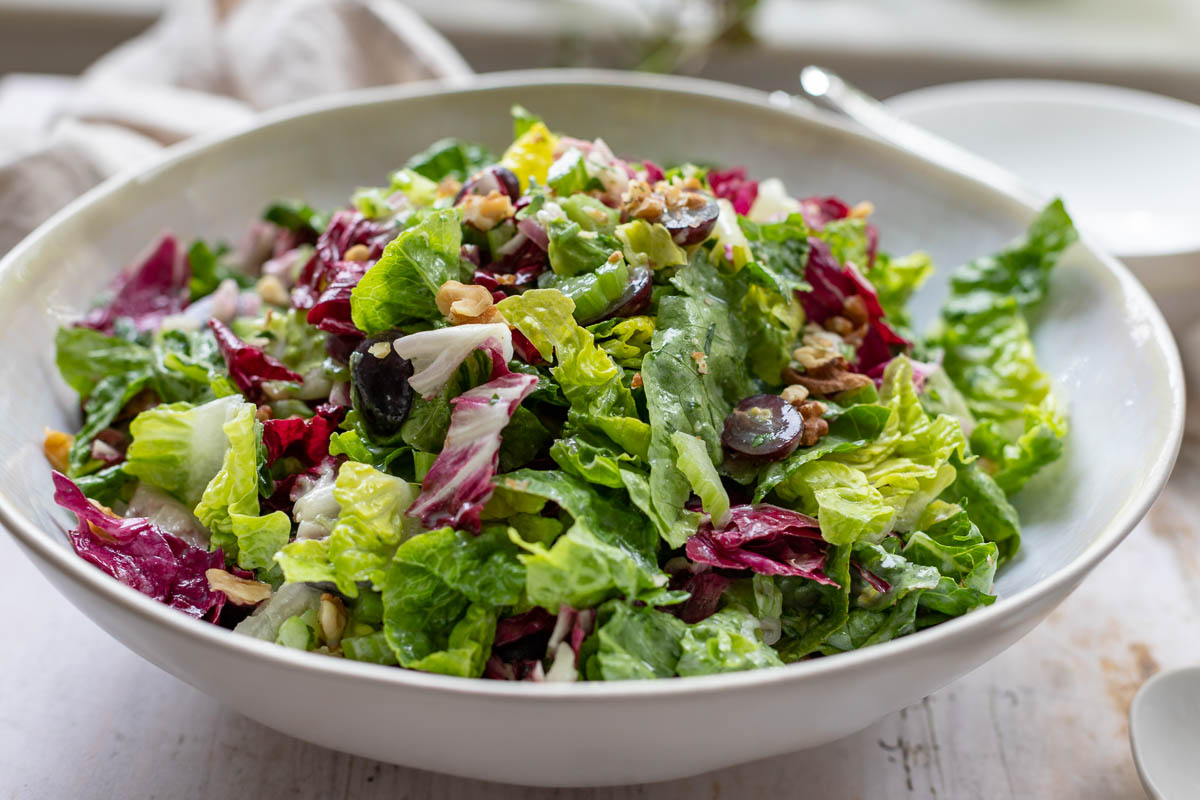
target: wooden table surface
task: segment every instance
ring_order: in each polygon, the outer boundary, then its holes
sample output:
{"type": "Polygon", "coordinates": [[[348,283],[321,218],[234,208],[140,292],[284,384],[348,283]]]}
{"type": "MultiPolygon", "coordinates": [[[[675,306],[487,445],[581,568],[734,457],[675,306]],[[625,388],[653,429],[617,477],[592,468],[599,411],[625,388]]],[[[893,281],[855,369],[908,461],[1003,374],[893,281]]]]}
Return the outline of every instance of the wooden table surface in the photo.
{"type": "Polygon", "coordinates": [[[1200,434],[1190,434],[1167,489],[1144,521],[1038,629],[990,663],[925,700],[889,716],[859,734],[821,748],[663,784],[589,790],[537,790],[465,780],[375,762],[306,744],[250,721],[128,652],[62,599],[17,550],[10,536],[0,536],[0,564],[7,564],[9,607],[3,616],[11,634],[0,655],[0,798],[168,798],[175,800],[226,798],[386,798],[390,800],[494,797],[506,800],[666,798],[821,798],[887,800],[895,798],[1081,798],[1111,800],[1143,797],[1128,744],[1127,710],[1137,687],[1158,670],[1200,662],[1200,593],[1195,590],[1200,565],[1200,434]]]}

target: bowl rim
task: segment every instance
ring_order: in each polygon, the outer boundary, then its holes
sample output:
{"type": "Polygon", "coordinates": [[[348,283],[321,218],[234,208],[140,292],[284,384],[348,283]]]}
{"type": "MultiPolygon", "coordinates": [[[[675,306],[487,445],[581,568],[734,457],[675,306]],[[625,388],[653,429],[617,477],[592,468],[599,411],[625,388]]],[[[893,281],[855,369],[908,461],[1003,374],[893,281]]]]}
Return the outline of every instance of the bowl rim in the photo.
{"type": "MultiPolygon", "coordinates": [[[[948,109],[993,106],[1061,106],[1117,112],[1133,117],[1139,116],[1194,129],[1200,142],[1200,105],[1169,96],[1126,87],[1097,83],[1060,80],[1002,78],[971,80],[934,85],[902,92],[882,101],[892,112],[906,120],[924,114],[948,109]]],[[[1178,256],[1188,257],[1200,254],[1200,231],[1188,241],[1183,239],[1165,245],[1141,244],[1118,251],[1121,258],[1139,259],[1178,256]]]]}
{"type": "MultiPolygon", "coordinates": [[[[677,679],[549,683],[507,682],[439,675],[302,652],[245,636],[182,614],[109,577],[56,542],[40,525],[17,509],[6,488],[0,487],[0,523],[37,559],[43,572],[49,568],[146,622],[180,636],[194,637],[208,647],[226,650],[229,657],[255,658],[282,670],[311,672],[332,679],[352,679],[395,689],[422,689],[450,695],[543,702],[605,702],[620,698],[685,695],[762,687],[869,669],[883,661],[950,644],[974,631],[994,625],[1055,595],[1064,596],[1133,529],[1162,489],[1173,467],[1183,433],[1184,383],[1178,350],[1161,314],[1145,290],[1123,265],[1088,242],[1083,242],[1117,281],[1115,288],[1149,327],[1161,358],[1163,390],[1169,394],[1167,433],[1158,457],[1137,490],[1078,556],[1035,584],[963,616],[898,639],[830,657],[799,662],[782,667],[677,679]]],[[[150,161],[110,178],[65,206],[0,259],[0,292],[9,291],[20,263],[70,218],[130,184],[153,179],[157,172],[193,157],[211,146],[299,118],[353,106],[368,106],[430,96],[549,85],[572,85],[657,91],[721,99],[737,104],[793,114],[813,125],[834,129],[863,147],[881,149],[1006,200],[1031,219],[1037,210],[997,187],[941,167],[856,130],[841,119],[772,93],[702,79],[587,69],[546,69],[513,71],[365,89],[313,99],[268,112],[245,124],[174,145],[150,161]]]]}

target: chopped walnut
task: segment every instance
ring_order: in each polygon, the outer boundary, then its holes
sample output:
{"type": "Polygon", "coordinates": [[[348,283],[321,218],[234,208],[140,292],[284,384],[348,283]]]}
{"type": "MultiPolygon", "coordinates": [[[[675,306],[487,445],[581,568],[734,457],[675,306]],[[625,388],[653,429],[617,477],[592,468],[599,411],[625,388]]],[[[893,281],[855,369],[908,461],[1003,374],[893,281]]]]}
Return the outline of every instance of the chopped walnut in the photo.
{"type": "Polygon", "coordinates": [[[635,372],[631,380],[630,388],[635,390],[643,386],[643,380],[642,375],[639,370],[639,372],[635,372]]]}
{"type": "Polygon", "coordinates": [[[807,371],[816,370],[841,357],[836,350],[805,345],[793,350],[793,358],[807,371]]]}
{"type": "Polygon", "coordinates": [[[264,422],[272,418],[273,412],[269,405],[264,404],[259,406],[256,411],[256,419],[260,422],[264,422]]]}
{"type": "Polygon", "coordinates": [[[677,211],[685,208],[694,210],[704,206],[712,199],[703,192],[701,183],[694,176],[681,181],[670,182],[663,180],[658,181],[652,186],[643,180],[631,180],[621,199],[621,210],[627,217],[652,221],[658,220],[669,211],[677,211]]]}
{"type": "Polygon", "coordinates": [[[321,595],[318,613],[318,621],[324,641],[328,647],[335,648],[339,646],[348,619],[347,614],[341,599],[328,593],[321,595]]]}
{"type": "Polygon", "coordinates": [[[781,394],[782,399],[798,409],[808,398],[809,392],[805,386],[797,384],[786,387],[781,394]]]}
{"type": "Polygon", "coordinates": [[[256,285],[256,290],[259,296],[266,302],[277,306],[286,307],[290,305],[290,297],[284,285],[278,276],[268,274],[260,278],[256,285]]]}
{"type": "Polygon", "coordinates": [[[256,605],[270,598],[273,590],[269,584],[260,581],[238,577],[222,569],[213,568],[206,570],[205,575],[211,591],[218,591],[224,593],[230,602],[241,606],[256,605]]]}
{"type": "Polygon", "coordinates": [[[69,470],[69,452],[74,442],[74,437],[67,433],[47,428],[44,428],[43,452],[47,460],[55,470],[65,473],[69,470]]]}
{"type": "Polygon", "coordinates": [[[843,316],[839,315],[834,315],[826,320],[825,327],[832,332],[836,333],[840,336],[844,337],[853,333],[856,327],[850,320],[843,316]]]}
{"type": "Polygon", "coordinates": [[[866,303],[860,295],[853,295],[845,301],[843,311],[844,317],[855,326],[860,326],[869,323],[869,315],[866,303]]]}
{"type": "Polygon", "coordinates": [[[828,432],[829,428],[827,421],[821,417],[827,410],[826,406],[818,401],[808,400],[797,405],[797,410],[801,415],[803,422],[800,444],[807,447],[814,445],[828,432]]]}
{"type": "Polygon", "coordinates": [[[848,364],[843,356],[838,355],[809,368],[798,358],[805,370],[801,372],[790,366],[783,368],[783,379],[790,384],[798,384],[804,386],[811,394],[829,396],[845,391],[860,388],[872,383],[871,377],[851,371],[848,364]]]}
{"type": "Polygon", "coordinates": [[[699,374],[704,375],[708,373],[707,355],[703,352],[699,351],[693,351],[691,354],[692,359],[696,362],[699,374]]]}
{"type": "Polygon", "coordinates": [[[456,196],[461,189],[463,184],[459,181],[451,176],[447,176],[438,183],[435,191],[436,197],[440,198],[456,196]]]}
{"type": "Polygon", "coordinates": [[[865,219],[871,215],[875,209],[872,203],[868,201],[862,201],[854,206],[849,210],[848,217],[852,219],[865,219]]]}
{"type": "Polygon", "coordinates": [[[369,260],[370,256],[370,248],[365,245],[360,243],[352,246],[346,250],[343,256],[343,261],[363,262],[369,260]]]}
{"type": "Polygon", "coordinates": [[[503,317],[493,303],[493,296],[484,286],[463,284],[455,279],[444,283],[437,292],[435,299],[438,308],[454,325],[475,323],[484,324],[504,321],[503,317]]]}
{"type": "Polygon", "coordinates": [[[504,220],[512,217],[515,213],[515,209],[508,195],[494,189],[486,195],[465,194],[458,204],[462,210],[464,221],[481,231],[488,231],[504,220]]]}
{"type": "Polygon", "coordinates": [[[824,324],[825,329],[837,335],[845,342],[853,346],[859,346],[865,338],[869,330],[869,313],[865,302],[861,296],[855,295],[847,299],[844,304],[842,314],[829,317],[824,324]]]}

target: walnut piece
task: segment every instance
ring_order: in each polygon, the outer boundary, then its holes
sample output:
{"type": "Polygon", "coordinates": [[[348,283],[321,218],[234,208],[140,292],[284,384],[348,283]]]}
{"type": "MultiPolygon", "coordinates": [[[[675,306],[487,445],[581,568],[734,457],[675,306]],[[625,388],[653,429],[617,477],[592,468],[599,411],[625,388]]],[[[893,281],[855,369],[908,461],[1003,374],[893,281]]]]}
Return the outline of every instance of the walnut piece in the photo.
{"type": "Polygon", "coordinates": [[[512,217],[515,213],[515,209],[508,195],[497,190],[493,190],[486,195],[467,194],[460,200],[458,205],[462,209],[464,221],[481,231],[488,231],[504,220],[512,217]]]}
{"type": "Polygon", "coordinates": [[[814,395],[830,396],[845,391],[861,388],[872,383],[872,379],[865,375],[851,371],[848,364],[843,356],[838,355],[831,359],[823,361],[812,367],[808,367],[798,358],[805,370],[801,372],[790,366],[784,368],[782,377],[786,383],[801,385],[814,395]]]}
{"type": "Polygon", "coordinates": [[[224,570],[214,568],[206,570],[205,575],[211,590],[224,593],[230,602],[241,606],[256,605],[270,598],[272,593],[270,585],[260,581],[238,577],[224,570]]]}
{"type": "Polygon", "coordinates": [[[456,196],[462,188],[463,183],[451,176],[447,176],[438,183],[436,188],[435,195],[439,198],[456,196]]]}
{"type": "Polygon", "coordinates": [[[277,306],[286,307],[290,305],[290,296],[282,281],[277,276],[268,274],[260,278],[256,285],[256,291],[263,301],[277,306]]]}
{"type": "Polygon", "coordinates": [[[440,287],[435,297],[435,301],[439,310],[453,324],[485,324],[505,321],[493,302],[492,294],[485,287],[477,285],[467,285],[455,280],[449,280],[440,287]]]}
{"type": "Polygon", "coordinates": [[[711,198],[704,193],[700,181],[692,176],[686,179],[671,181],[659,180],[652,186],[643,180],[631,180],[621,199],[621,210],[628,218],[656,221],[669,211],[703,208],[711,198]]]}
{"type": "Polygon", "coordinates": [[[829,430],[828,422],[821,416],[826,412],[827,408],[822,402],[811,400],[800,402],[796,407],[803,420],[803,425],[800,444],[807,447],[816,444],[829,430]]]}
{"type": "Polygon", "coordinates": [[[786,387],[781,393],[781,398],[799,410],[801,406],[807,399],[809,395],[809,391],[805,386],[798,384],[794,384],[786,387]]]}
{"type": "Polygon", "coordinates": [[[47,460],[54,469],[65,474],[69,469],[69,452],[74,442],[74,437],[64,432],[51,429],[44,428],[43,452],[47,460]]]}

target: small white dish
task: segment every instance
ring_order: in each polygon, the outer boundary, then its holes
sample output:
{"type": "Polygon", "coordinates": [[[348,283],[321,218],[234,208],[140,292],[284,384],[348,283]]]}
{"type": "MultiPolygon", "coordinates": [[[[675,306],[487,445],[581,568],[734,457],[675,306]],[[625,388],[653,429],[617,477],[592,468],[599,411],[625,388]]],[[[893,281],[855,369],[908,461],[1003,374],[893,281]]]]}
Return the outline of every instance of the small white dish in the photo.
{"type": "Polygon", "coordinates": [[[1153,292],[1200,285],[1200,106],[1145,92],[1095,84],[1032,80],[990,80],[949,84],[903,93],[884,102],[894,113],[1010,170],[1032,186],[1064,196],[1078,224],[1097,242],[1126,262],[1153,292]]]}
{"type": "Polygon", "coordinates": [[[1195,757],[1200,745],[1200,665],[1157,674],[1145,683],[1134,698],[1130,710],[1130,735],[1134,760],[1143,783],[1153,800],[1191,800],[1200,796],[1200,761],[1195,757]]]}

